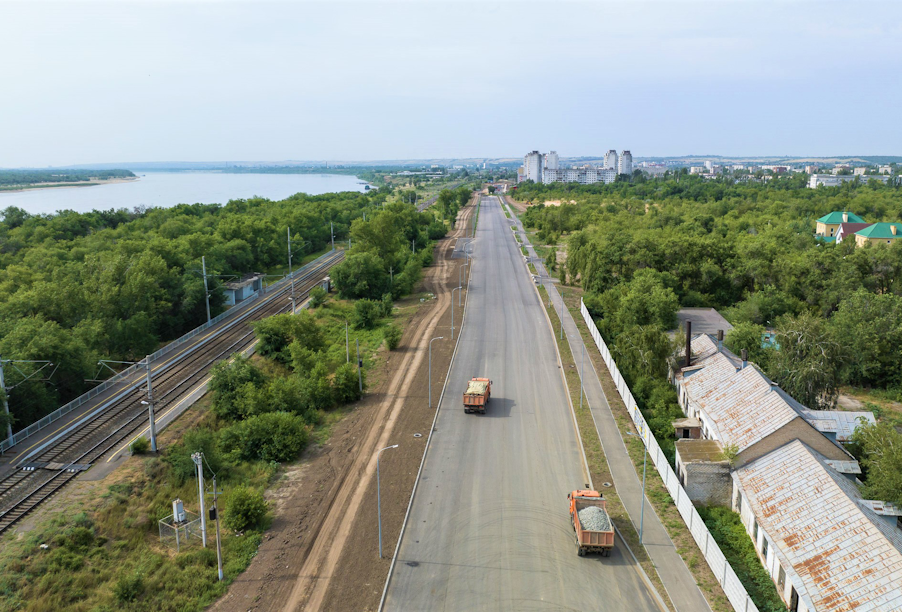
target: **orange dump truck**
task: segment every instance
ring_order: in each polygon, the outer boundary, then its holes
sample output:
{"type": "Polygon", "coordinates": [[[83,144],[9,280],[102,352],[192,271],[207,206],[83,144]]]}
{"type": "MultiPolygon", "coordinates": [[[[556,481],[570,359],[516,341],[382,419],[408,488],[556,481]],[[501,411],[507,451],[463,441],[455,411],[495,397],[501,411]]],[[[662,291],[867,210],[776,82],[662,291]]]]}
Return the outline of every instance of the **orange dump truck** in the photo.
{"type": "Polygon", "coordinates": [[[576,542],[579,556],[583,556],[587,553],[600,552],[602,556],[609,556],[611,550],[614,546],[614,529],[609,516],[606,511],[606,502],[599,492],[591,490],[577,490],[568,494],[570,509],[571,522],[576,535],[576,542]]]}
{"type": "Polygon", "coordinates": [[[468,382],[468,386],[463,395],[463,401],[465,413],[477,412],[481,414],[485,414],[487,404],[491,394],[491,381],[487,378],[473,378],[468,382]]]}

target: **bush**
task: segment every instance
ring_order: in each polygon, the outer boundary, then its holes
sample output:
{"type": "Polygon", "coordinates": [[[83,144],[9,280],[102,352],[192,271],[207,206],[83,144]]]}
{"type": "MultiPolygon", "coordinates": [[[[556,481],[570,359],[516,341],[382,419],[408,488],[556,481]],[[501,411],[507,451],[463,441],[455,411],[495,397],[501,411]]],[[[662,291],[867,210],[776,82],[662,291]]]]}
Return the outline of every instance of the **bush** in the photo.
{"type": "Polygon", "coordinates": [[[234,355],[231,361],[222,361],[213,366],[209,388],[212,393],[211,409],[216,415],[222,418],[236,420],[244,417],[237,400],[239,395],[248,391],[242,388],[249,383],[252,387],[261,386],[265,380],[264,373],[245,357],[238,355],[234,355]]]}
{"type": "Polygon", "coordinates": [[[148,452],[150,448],[150,442],[146,437],[141,436],[131,443],[130,447],[130,451],[132,455],[140,455],[144,454],[148,452]]]}
{"type": "Polygon", "coordinates": [[[137,572],[130,575],[120,577],[113,588],[114,595],[119,603],[128,603],[133,601],[138,598],[144,589],[143,579],[140,573],[137,572]]]}
{"type": "Polygon", "coordinates": [[[388,350],[395,350],[399,345],[403,332],[401,328],[393,324],[390,324],[384,329],[383,334],[388,350]]]}
{"type": "Polygon", "coordinates": [[[324,337],[314,315],[310,311],[303,310],[293,315],[285,314],[268,317],[251,324],[259,340],[258,351],[261,355],[273,357],[281,362],[286,364],[290,362],[290,354],[287,347],[295,342],[313,351],[321,350],[325,345],[324,337]]]}
{"type": "Polygon", "coordinates": [[[221,432],[221,441],[223,446],[243,459],[283,462],[296,459],[308,443],[309,431],[302,417],[285,412],[272,412],[251,417],[226,429],[221,432]]]}
{"type": "Polygon", "coordinates": [[[348,255],[344,261],[332,269],[330,275],[341,297],[347,299],[370,298],[377,298],[390,289],[390,277],[384,261],[372,253],[365,252],[348,255]]]}
{"type": "Polygon", "coordinates": [[[383,294],[382,299],[381,308],[383,317],[387,317],[391,316],[393,311],[394,305],[393,299],[391,293],[383,294]]]}
{"type": "Polygon", "coordinates": [[[300,385],[303,401],[303,411],[328,410],[334,406],[334,400],[332,387],[329,380],[328,371],[324,363],[320,362],[315,365],[307,377],[302,380],[300,385]]]}
{"type": "Polygon", "coordinates": [[[267,514],[267,505],[261,493],[243,486],[236,486],[227,497],[226,509],[223,514],[223,522],[227,529],[238,532],[262,526],[267,514]]]}
{"type": "Polygon", "coordinates": [[[353,320],[354,327],[358,329],[373,329],[375,326],[382,312],[382,308],[380,303],[369,299],[360,299],[355,304],[355,308],[353,320]]]}
{"type": "Polygon", "coordinates": [[[320,286],[316,286],[311,290],[309,294],[310,300],[310,304],[312,308],[317,308],[323,304],[327,296],[326,290],[320,286]]]}
{"type": "MultiPolygon", "coordinates": [[[[362,398],[358,376],[357,366],[353,363],[345,363],[337,368],[333,382],[333,388],[336,401],[340,404],[348,403],[362,398]]],[[[365,376],[363,382],[364,390],[366,387],[365,376]]]]}

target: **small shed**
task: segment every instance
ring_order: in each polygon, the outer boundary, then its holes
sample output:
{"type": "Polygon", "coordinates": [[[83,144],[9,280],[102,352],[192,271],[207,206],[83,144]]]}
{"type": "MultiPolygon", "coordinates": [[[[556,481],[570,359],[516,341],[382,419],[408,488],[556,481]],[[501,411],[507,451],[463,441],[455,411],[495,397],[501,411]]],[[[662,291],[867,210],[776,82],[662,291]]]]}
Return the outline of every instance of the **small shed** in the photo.
{"type": "Polygon", "coordinates": [[[264,275],[260,273],[251,273],[243,276],[240,280],[228,282],[224,284],[224,291],[227,305],[235,305],[251,297],[262,289],[262,282],[264,275]]]}
{"type": "Polygon", "coordinates": [[[697,418],[690,417],[673,421],[671,425],[675,428],[676,439],[701,439],[701,421],[697,418]]]}
{"type": "Polygon", "coordinates": [[[724,457],[722,445],[715,440],[695,439],[678,439],[675,444],[676,454],[676,474],[693,504],[705,506],[724,506],[729,504],[732,487],[729,461],[724,457]]]}

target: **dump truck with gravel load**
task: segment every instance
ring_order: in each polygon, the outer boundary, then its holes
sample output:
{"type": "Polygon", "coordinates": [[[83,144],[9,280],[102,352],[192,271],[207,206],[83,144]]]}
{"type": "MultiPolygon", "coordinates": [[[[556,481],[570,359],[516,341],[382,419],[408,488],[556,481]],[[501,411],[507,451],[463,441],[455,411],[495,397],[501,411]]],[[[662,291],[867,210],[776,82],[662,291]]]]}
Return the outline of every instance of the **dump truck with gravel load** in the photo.
{"type": "Polygon", "coordinates": [[[584,556],[588,553],[599,552],[604,556],[609,556],[611,550],[614,546],[614,529],[610,518],[606,510],[606,502],[600,492],[589,490],[577,490],[569,493],[571,523],[576,535],[576,542],[579,556],[584,556]]]}
{"type": "Polygon", "coordinates": [[[492,381],[487,378],[474,378],[469,381],[466,390],[463,395],[464,413],[471,413],[476,412],[481,414],[485,414],[487,404],[490,398],[492,381]]]}

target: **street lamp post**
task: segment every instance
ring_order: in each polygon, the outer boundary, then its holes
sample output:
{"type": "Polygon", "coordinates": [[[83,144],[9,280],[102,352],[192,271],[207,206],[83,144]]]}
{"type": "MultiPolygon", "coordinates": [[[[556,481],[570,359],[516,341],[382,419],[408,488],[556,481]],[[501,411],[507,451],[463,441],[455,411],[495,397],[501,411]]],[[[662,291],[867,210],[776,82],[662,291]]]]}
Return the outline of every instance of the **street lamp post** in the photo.
{"type": "MultiPolygon", "coordinates": [[[[459,287],[452,289],[452,301],[450,311],[451,309],[451,338],[453,341],[454,335],[454,318],[453,299],[453,295],[454,291],[458,291],[462,288],[459,285],[459,287]]],[[[460,298],[460,292],[459,295],[460,298]]]]}
{"type": "Polygon", "coordinates": [[[429,398],[429,407],[431,410],[431,352],[432,342],[443,339],[443,337],[437,337],[430,340],[429,347],[429,384],[428,388],[429,398]]]}
{"type": "MultiPolygon", "coordinates": [[[[468,260],[467,263],[462,264],[459,268],[459,287],[462,286],[462,271],[464,267],[469,265],[468,260]]],[[[459,307],[460,305],[460,301],[461,297],[459,294],[459,307]]]]}
{"type": "Polygon", "coordinates": [[[383,556],[382,545],[381,505],[381,496],[380,483],[379,464],[381,453],[386,450],[397,448],[397,444],[382,449],[377,452],[377,503],[379,544],[379,554],[380,560],[383,556]]]}
{"type": "Polygon", "coordinates": [[[643,438],[638,434],[630,432],[625,432],[629,435],[637,437],[642,440],[645,453],[644,452],[643,469],[643,474],[642,497],[640,509],[640,523],[639,532],[640,544],[642,544],[643,535],[644,515],[645,490],[646,484],[647,451],[647,446],[646,446],[643,438]]]}

